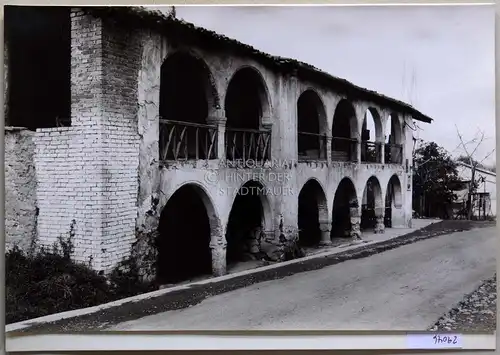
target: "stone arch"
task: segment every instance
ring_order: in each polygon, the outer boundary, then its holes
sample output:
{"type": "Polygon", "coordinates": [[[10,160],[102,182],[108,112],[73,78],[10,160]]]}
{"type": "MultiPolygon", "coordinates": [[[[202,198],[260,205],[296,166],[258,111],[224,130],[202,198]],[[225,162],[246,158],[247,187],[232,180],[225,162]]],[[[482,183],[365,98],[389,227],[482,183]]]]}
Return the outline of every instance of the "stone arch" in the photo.
{"type": "Polygon", "coordinates": [[[363,121],[363,131],[368,129],[370,119],[372,122],[372,129],[374,129],[374,132],[371,132],[371,129],[369,129],[369,136],[365,135],[364,138],[362,132],[362,140],[366,141],[375,142],[383,142],[384,138],[382,126],[382,122],[381,117],[377,109],[373,107],[369,107],[366,111],[363,121]]]}
{"type": "Polygon", "coordinates": [[[260,71],[251,66],[242,66],[236,70],[229,81],[226,91],[224,107],[227,120],[226,124],[226,128],[260,129],[267,119],[271,118],[271,99],[266,82],[260,71]]]}
{"type": "Polygon", "coordinates": [[[221,107],[220,97],[217,88],[215,80],[211,70],[207,63],[197,54],[188,50],[179,50],[168,55],[164,60],[161,66],[160,93],[160,116],[165,119],[206,124],[206,119],[221,107]]]}
{"type": "Polygon", "coordinates": [[[220,107],[220,101],[213,75],[205,61],[189,51],[179,50],[167,56],[160,68],[160,86],[159,109],[160,118],[167,121],[160,121],[159,132],[159,153],[161,161],[170,160],[213,159],[214,155],[213,143],[210,132],[207,128],[199,128],[203,125],[211,124],[211,117],[216,116],[216,112],[220,107]]]}
{"type": "Polygon", "coordinates": [[[383,144],[384,139],[384,135],[381,118],[377,110],[370,106],[366,111],[363,120],[361,135],[362,144],[361,157],[361,161],[373,162],[377,163],[381,161],[381,144],[383,144]]]}
{"type": "Polygon", "coordinates": [[[403,132],[402,123],[399,116],[396,113],[392,112],[387,118],[385,136],[385,163],[392,163],[401,164],[403,160],[403,132]]]}
{"type": "Polygon", "coordinates": [[[261,182],[254,180],[249,180],[240,187],[234,198],[228,219],[226,231],[227,251],[227,261],[228,265],[241,261],[251,260],[253,255],[258,255],[261,253],[260,244],[263,232],[272,230],[272,213],[271,206],[265,191],[265,187],[261,182]]]}
{"type": "Polygon", "coordinates": [[[300,191],[298,198],[298,215],[299,243],[304,247],[316,245],[321,242],[321,224],[327,223],[329,219],[327,200],[324,189],[319,181],[314,178],[310,178],[303,186],[300,191]]]}
{"type": "Polygon", "coordinates": [[[318,159],[326,159],[326,135],[328,128],[325,106],[319,94],[313,89],[309,88],[302,92],[297,101],[297,146],[299,157],[318,159]]]}
{"type": "Polygon", "coordinates": [[[359,204],[355,186],[352,180],[348,177],[344,177],[340,182],[335,193],[332,211],[332,219],[331,238],[348,237],[360,226],[353,223],[353,219],[359,218],[358,214],[359,204]]]}
{"type": "Polygon", "coordinates": [[[387,117],[385,132],[385,142],[389,144],[402,144],[403,139],[402,134],[403,136],[402,124],[401,120],[398,114],[392,111],[387,117]]]}
{"type": "Polygon", "coordinates": [[[203,187],[194,183],[186,183],[176,189],[166,202],[160,215],[157,243],[158,252],[157,267],[157,275],[159,283],[175,283],[193,278],[202,275],[210,275],[212,271],[212,256],[210,246],[213,241],[220,233],[221,225],[213,202],[203,187]]]}
{"type": "Polygon", "coordinates": [[[384,200],[382,194],[382,189],[379,181],[376,176],[372,176],[367,179],[363,192],[362,202],[361,207],[361,229],[375,228],[377,223],[377,217],[382,215],[383,211],[384,204],[384,200]]]}
{"type": "Polygon", "coordinates": [[[357,155],[357,141],[359,138],[359,131],[358,122],[355,109],[352,103],[346,99],[341,99],[336,107],[333,119],[332,130],[332,160],[355,160],[357,155]]]}
{"type": "Polygon", "coordinates": [[[401,210],[402,206],[402,192],[401,183],[399,177],[395,174],[391,176],[388,182],[387,187],[385,198],[385,215],[384,222],[385,226],[389,228],[393,226],[393,220],[397,220],[399,214],[397,210],[401,210]]]}

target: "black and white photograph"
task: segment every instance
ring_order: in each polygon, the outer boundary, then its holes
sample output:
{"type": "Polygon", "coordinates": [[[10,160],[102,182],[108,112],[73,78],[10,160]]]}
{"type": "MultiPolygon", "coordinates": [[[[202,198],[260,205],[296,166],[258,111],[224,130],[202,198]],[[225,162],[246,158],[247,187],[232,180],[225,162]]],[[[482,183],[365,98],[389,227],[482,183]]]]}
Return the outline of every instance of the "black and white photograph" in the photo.
{"type": "Polygon", "coordinates": [[[184,5],[168,6],[19,6],[4,6],[5,227],[6,333],[46,333],[108,331],[218,331],[279,330],[492,332],[496,330],[496,260],[495,5],[391,6],[221,6],[184,5]]]}

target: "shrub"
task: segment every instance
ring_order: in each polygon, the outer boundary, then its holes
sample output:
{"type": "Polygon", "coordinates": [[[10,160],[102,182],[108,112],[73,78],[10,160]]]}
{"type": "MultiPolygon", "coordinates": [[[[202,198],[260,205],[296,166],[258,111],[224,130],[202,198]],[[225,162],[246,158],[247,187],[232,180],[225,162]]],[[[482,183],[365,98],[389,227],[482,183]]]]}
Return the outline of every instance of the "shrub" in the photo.
{"type": "Polygon", "coordinates": [[[88,265],[71,260],[74,250],[73,244],[75,221],[73,220],[70,226],[68,238],[59,237],[51,249],[43,248],[36,250],[36,246],[27,254],[15,247],[6,253],[6,324],[60,312],[93,306],[119,299],[155,290],[154,282],[144,282],[144,276],[139,271],[138,265],[142,265],[141,271],[149,261],[155,259],[155,253],[151,254],[150,246],[153,235],[138,236],[139,243],[134,244],[130,257],[124,260],[114,268],[107,278],[94,270],[88,265]]]}
{"type": "Polygon", "coordinates": [[[110,286],[114,299],[120,299],[155,290],[156,288],[152,282],[144,282],[140,275],[136,260],[130,256],[116,266],[109,275],[110,286]]]}
{"type": "Polygon", "coordinates": [[[157,252],[154,243],[157,237],[157,232],[151,232],[147,233],[136,230],[136,241],[132,244],[129,256],[117,265],[112,271],[109,276],[112,292],[115,298],[124,298],[155,290],[157,288],[153,280],[155,279],[157,252]]]}
{"type": "Polygon", "coordinates": [[[110,300],[113,296],[110,292],[110,288],[105,277],[100,275],[88,266],[71,260],[72,249],[72,235],[70,231],[70,237],[66,240],[60,238],[59,245],[55,245],[52,250],[41,249],[29,256],[16,247],[6,253],[6,324],[55,313],[101,304],[110,300]]]}
{"type": "Polygon", "coordinates": [[[6,253],[6,324],[12,323],[60,312],[93,306],[119,299],[155,290],[155,285],[151,282],[143,282],[139,271],[137,259],[132,256],[123,261],[106,277],[101,275],[89,266],[72,260],[73,251],[74,223],[72,223],[68,238],[60,237],[51,249],[41,248],[28,254],[16,247],[6,253]]]}

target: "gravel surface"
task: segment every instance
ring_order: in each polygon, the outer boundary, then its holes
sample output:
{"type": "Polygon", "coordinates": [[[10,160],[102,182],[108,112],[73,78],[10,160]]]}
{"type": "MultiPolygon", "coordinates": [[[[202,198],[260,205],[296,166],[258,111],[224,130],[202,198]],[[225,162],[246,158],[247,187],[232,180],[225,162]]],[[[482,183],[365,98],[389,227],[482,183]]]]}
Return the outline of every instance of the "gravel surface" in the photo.
{"type": "Polygon", "coordinates": [[[465,296],[463,300],[458,304],[449,312],[438,320],[429,330],[434,331],[454,331],[459,330],[462,332],[473,332],[477,331],[486,332],[492,332],[496,330],[496,326],[497,308],[496,304],[497,300],[496,275],[486,280],[473,292],[465,296]]]}
{"type": "Polygon", "coordinates": [[[252,274],[239,276],[228,280],[218,281],[201,285],[194,285],[189,288],[175,291],[156,297],[128,303],[99,311],[94,313],[61,320],[49,323],[36,324],[12,333],[40,332],[45,333],[71,332],[98,330],[120,323],[163,312],[182,309],[198,304],[207,298],[261,282],[280,279],[298,273],[321,269],[327,266],[338,264],[350,260],[363,258],[420,241],[446,234],[478,228],[495,226],[494,222],[461,221],[457,220],[445,220],[390,240],[363,246],[339,253],[320,258],[316,258],[269,270],[258,271],[252,274]]]}

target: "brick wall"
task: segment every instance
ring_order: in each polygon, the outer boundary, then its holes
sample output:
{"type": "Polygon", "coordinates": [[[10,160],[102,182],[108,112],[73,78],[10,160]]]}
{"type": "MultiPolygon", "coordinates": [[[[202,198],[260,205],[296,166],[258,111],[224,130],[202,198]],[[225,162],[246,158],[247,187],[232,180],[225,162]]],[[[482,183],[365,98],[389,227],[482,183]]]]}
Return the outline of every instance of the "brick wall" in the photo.
{"type": "Polygon", "coordinates": [[[137,82],[141,51],[139,35],[87,14],[77,8],[71,11],[71,97],[71,113],[72,127],[44,129],[37,130],[35,139],[36,149],[35,163],[37,167],[39,184],[38,191],[40,212],[38,222],[39,239],[42,244],[52,244],[60,234],[67,234],[73,219],[75,222],[75,259],[87,262],[91,260],[94,268],[107,271],[130,252],[130,247],[135,238],[135,226],[137,215],[139,140],[137,125],[137,82]]]}
{"type": "Polygon", "coordinates": [[[71,122],[72,126],[77,126],[81,125],[86,126],[99,125],[102,108],[102,20],[85,15],[83,11],[73,10],[71,13],[71,56],[71,122]]]}
{"type": "Polygon", "coordinates": [[[36,167],[38,184],[37,192],[39,212],[38,221],[38,244],[49,246],[56,242],[59,236],[68,237],[72,220],[75,220],[75,260],[86,262],[92,261],[93,266],[100,269],[99,258],[102,227],[100,208],[103,202],[100,163],[97,158],[94,143],[98,134],[97,130],[85,127],[64,127],[58,128],[37,129],[34,139],[36,149],[34,159],[36,167]]]}
{"type": "Polygon", "coordinates": [[[35,149],[33,141],[33,132],[22,128],[5,127],[5,159],[4,163],[5,175],[5,228],[6,246],[8,250],[15,245],[26,251],[29,250],[36,235],[37,208],[36,207],[36,175],[33,157],[35,149]]]}
{"type": "Polygon", "coordinates": [[[137,118],[138,105],[137,91],[138,87],[138,73],[141,62],[140,32],[131,31],[116,24],[104,22],[102,33],[102,75],[103,79],[102,104],[102,119],[105,149],[104,162],[104,188],[106,197],[104,205],[103,246],[106,251],[106,257],[103,261],[103,267],[108,268],[129,254],[131,245],[135,239],[135,231],[137,212],[139,152],[138,117],[137,118]]]}

